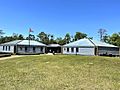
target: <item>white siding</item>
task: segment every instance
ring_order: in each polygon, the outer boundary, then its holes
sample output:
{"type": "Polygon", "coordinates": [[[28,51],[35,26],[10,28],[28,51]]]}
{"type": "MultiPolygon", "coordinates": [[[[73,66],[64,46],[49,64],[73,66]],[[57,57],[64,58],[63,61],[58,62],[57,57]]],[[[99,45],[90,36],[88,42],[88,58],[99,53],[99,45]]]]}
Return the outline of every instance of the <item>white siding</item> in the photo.
{"type": "Polygon", "coordinates": [[[94,48],[80,48],[80,53],[78,54],[85,55],[94,55],[94,48]]]}
{"type": "Polygon", "coordinates": [[[94,52],[94,48],[92,47],[86,48],[88,47],[82,48],[78,48],[78,52],[76,52],[76,48],[75,46],[74,48],[74,52],[70,51],[73,49],[70,49],[74,47],[72,47],[68,47],[69,49],[69,53],[68,51],[67,53],[67,47],[65,47],[63,49],[63,54],[74,54],[87,55],[95,55],[94,52]]]}
{"type": "Polygon", "coordinates": [[[9,46],[5,45],[7,46],[4,46],[4,50],[3,51],[3,46],[1,44],[0,48],[0,52],[5,53],[14,53],[14,46],[10,46],[10,50],[9,51],[9,46]],[[7,48],[7,49],[6,50],[6,48],[7,48]]]}

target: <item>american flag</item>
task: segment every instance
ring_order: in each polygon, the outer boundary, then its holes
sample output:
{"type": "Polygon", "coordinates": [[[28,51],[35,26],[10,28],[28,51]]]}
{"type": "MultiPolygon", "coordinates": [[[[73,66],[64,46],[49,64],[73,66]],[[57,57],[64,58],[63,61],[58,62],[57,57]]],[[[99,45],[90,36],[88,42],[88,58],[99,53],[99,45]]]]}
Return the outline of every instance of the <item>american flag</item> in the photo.
{"type": "Polygon", "coordinates": [[[30,27],[29,32],[33,32],[33,31],[30,27]]]}

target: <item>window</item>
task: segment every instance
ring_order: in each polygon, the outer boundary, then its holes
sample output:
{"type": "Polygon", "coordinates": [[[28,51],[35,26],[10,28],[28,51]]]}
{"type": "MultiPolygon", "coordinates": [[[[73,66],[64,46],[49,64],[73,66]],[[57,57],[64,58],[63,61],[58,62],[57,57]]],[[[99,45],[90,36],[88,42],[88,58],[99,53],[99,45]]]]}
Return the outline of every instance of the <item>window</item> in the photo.
{"type": "Polygon", "coordinates": [[[22,51],[22,47],[20,47],[21,52],[22,51]]]}
{"type": "Polygon", "coordinates": [[[67,52],[69,52],[69,48],[67,48],[67,52]]]}
{"type": "Polygon", "coordinates": [[[74,48],[71,48],[71,52],[74,52],[74,48]]]}
{"type": "Polygon", "coordinates": [[[64,51],[66,51],[66,48],[64,48],[64,51]]]}
{"type": "Polygon", "coordinates": [[[6,52],[7,50],[7,45],[6,47],[6,52]]]}
{"type": "Polygon", "coordinates": [[[79,52],[79,48],[76,48],[76,52],[79,52]]]}
{"type": "Polygon", "coordinates": [[[33,52],[35,52],[35,47],[33,47],[33,52]]]}
{"type": "Polygon", "coordinates": [[[3,46],[3,51],[5,48],[5,46],[3,46]]]}
{"type": "Polygon", "coordinates": [[[43,47],[41,47],[41,52],[43,52],[43,47]]]}
{"type": "Polygon", "coordinates": [[[25,47],[25,53],[27,51],[27,47],[25,47]]]}
{"type": "Polygon", "coordinates": [[[9,52],[10,50],[10,45],[9,47],[9,52]]]}

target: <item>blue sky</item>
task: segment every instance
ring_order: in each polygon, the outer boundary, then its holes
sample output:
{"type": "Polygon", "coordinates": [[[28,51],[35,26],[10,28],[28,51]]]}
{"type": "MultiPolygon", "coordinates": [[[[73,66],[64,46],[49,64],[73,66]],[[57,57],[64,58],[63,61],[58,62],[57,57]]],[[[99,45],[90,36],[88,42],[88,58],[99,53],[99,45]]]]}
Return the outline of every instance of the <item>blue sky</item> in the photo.
{"type": "Polygon", "coordinates": [[[20,34],[20,33],[26,36],[28,35],[28,31],[30,27],[34,31],[35,36],[36,35],[40,32],[43,31],[47,33],[54,34],[55,37],[61,37],[65,35],[68,31],[71,35],[74,35],[76,31],[82,32],[88,34],[89,37],[94,37],[94,39],[98,39],[98,32],[97,34],[98,29],[102,28],[106,29],[108,34],[111,34],[115,32],[119,32],[120,30],[120,0],[0,0],[0,29],[5,30],[3,31],[7,34],[4,35],[12,35],[12,33],[16,33],[20,34]]]}

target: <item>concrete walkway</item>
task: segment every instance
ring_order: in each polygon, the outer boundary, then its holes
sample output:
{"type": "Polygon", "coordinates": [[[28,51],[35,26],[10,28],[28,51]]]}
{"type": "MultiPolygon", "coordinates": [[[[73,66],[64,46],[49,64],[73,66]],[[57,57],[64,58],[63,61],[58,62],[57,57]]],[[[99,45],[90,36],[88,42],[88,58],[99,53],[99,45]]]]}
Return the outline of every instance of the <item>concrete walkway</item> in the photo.
{"type": "Polygon", "coordinates": [[[53,53],[48,53],[45,55],[53,55],[53,53]]]}
{"type": "Polygon", "coordinates": [[[13,55],[6,57],[1,57],[0,60],[4,60],[14,58],[19,57],[32,56],[41,56],[50,55],[54,55],[51,53],[47,53],[49,54],[45,54],[35,55],[13,55]]]}
{"type": "Polygon", "coordinates": [[[11,55],[13,56],[5,57],[1,57],[0,60],[2,60],[14,58],[19,57],[23,57],[23,55],[11,55]]]}

